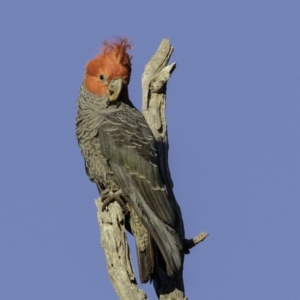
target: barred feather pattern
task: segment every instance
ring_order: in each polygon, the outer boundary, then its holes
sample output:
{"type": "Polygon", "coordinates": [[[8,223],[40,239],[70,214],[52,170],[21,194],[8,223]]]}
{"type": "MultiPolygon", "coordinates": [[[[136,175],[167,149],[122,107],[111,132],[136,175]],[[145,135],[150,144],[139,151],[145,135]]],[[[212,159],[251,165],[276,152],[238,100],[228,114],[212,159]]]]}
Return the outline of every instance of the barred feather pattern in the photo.
{"type": "Polygon", "coordinates": [[[131,230],[136,239],[140,276],[142,283],[149,280],[157,262],[154,252],[157,247],[165,262],[168,276],[181,269],[183,256],[182,251],[182,241],[183,237],[178,234],[175,229],[178,221],[175,209],[160,175],[154,137],[142,114],[127,99],[126,103],[120,102],[116,105],[108,105],[106,97],[96,96],[85,89],[82,84],[78,101],[78,112],[76,120],[76,132],[80,148],[85,161],[86,172],[91,180],[95,182],[100,192],[107,188],[115,190],[121,188],[123,194],[128,200],[131,208],[130,221],[131,230]]]}

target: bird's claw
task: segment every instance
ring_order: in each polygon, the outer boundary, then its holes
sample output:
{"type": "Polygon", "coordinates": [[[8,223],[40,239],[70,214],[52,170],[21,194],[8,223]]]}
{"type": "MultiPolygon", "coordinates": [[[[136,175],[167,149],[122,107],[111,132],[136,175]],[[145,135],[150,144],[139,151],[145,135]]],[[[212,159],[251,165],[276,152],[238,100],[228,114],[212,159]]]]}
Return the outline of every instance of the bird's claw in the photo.
{"type": "Polygon", "coordinates": [[[128,211],[127,203],[122,194],[121,188],[116,191],[113,191],[109,189],[105,189],[101,194],[101,198],[103,203],[102,210],[103,212],[109,204],[114,201],[117,201],[121,207],[124,213],[127,213],[128,211]]]}

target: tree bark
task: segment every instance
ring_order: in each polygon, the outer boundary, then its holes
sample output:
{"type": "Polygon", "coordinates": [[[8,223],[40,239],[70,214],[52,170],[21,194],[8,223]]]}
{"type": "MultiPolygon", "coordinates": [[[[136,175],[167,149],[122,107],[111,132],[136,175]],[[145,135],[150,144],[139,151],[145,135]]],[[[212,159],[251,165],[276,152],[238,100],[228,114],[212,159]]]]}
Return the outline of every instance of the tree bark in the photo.
{"type": "Polygon", "coordinates": [[[103,212],[102,209],[103,203],[99,197],[96,201],[97,211],[98,209],[97,216],[101,234],[101,244],[104,250],[106,258],[108,272],[113,286],[120,300],[129,300],[133,299],[142,300],[148,299],[146,295],[140,288],[139,290],[131,262],[131,257],[125,231],[125,217],[123,211],[118,202],[112,202],[103,212]]]}
{"type": "MultiPolygon", "coordinates": [[[[156,146],[158,151],[159,165],[163,181],[165,182],[169,194],[172,195],[173,205],[176,209],[178,218],[177,231],[181,233],[180,235],[184,237],[184,228],[180,208],[173,194],[173,183],[168,164],[168,152],[169,146],[168,142],[167,125],[165,114],[166,102],[166,84],[175,68],[177,63],[168,64],[170,58],[174,49],[170,44],[168,39],[163,39],[158,49],[146,66],[142,78],[142,90],[143,94],[142,111],[146,120],[154,135],[156,140],[156,146]]],[[[172,277],[168,276],[163,269],[158,267],[155,273],[153,280],[154,287],[157,295],[161,300],[173,299],[182,300],[186,299],[184,293],[183,272],[183,268],[172,277]]]]}
{"type": "MultiPolygon", "coordinates": [[[[177,230],[184,236],[184,229],[179,205],[177,203],[173,194],[173,184],[168,164],[168,143],[167,124],[165,115],[166,99],[166,84],[175,68],[177,63],[167,65],[174,49],[170,44],[168,39],[163,39],[158,49],[146,66],[142,78],[142,112],[156,139],[159,158],[160,172],[169,192],[173,195],[174,202],[173,204],[177,211],[179,221],[177,230]]],[[[116,201],[112,203],[103,211],[101,198],[96,200],[96,204],[98,211],[98,220],[101,233],[101,243],[105,253],[108,271],[111,281],[116,292],[121,300],[129,300],[136,299],[138,300],[147,299],[146,294],[138,287],[132,266],[130,253],[125,231],[125,218],[121,207],[116,201]]],[[[158,268],[153,279],[153,284],[157,295],[160,300],[188,300],[185,296],[182,272],[183,268],[171,278],[165,273],[163,269],[158,268]]],[[[190,249],[206,238],[209,235],[203,232],[192,239],[184,241],[185,252],[188,253],[190,249]]]]}

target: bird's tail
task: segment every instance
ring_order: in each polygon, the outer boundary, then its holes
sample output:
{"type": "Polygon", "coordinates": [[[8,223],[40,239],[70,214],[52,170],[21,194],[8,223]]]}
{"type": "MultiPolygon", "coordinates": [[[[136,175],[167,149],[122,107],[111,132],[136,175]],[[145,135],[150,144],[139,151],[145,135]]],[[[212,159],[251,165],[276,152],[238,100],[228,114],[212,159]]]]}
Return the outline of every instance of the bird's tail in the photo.
{"type": "MultiPolygon", "coordinates": [[[[129,197],[129,202],[143,226],[147,231],[157,246],[166,264],[166,271],[169,276],[171,276],[182,268],[183,253],[182,252],[182,240],[174,228],[169,225],[156,215],[152,209],[133,183],[131,177],[122,171],[120,166],[110,163],[111,166],[114,173],[117,178],[121,188],[129,197]]],[[[153,194],[147,196],[149,197],[153,196],[153,194]]]]}
{"type": "MultiPolygon", "coordinates": [[[[164,222],[154,214],[152,210],[144,202],[143,210],[143,214],[141,214],[141,211],[137,211],[136,208],[138,204],[137,198],[135,194],[130,195],[132,202],[133,206],[138,216],[141,220],[148,232],[151,232],[151,236],[155,242],[165,262],[167,274],[171,276],[176,272],[180,270],[182,266],[182,241],[175,229],[170,226],[164,222]]],[[[153,246],[148,254],[153,256],[153,246]]],[[[156,259],[156,254],[154,254],[154,259],[156,259]]]]}

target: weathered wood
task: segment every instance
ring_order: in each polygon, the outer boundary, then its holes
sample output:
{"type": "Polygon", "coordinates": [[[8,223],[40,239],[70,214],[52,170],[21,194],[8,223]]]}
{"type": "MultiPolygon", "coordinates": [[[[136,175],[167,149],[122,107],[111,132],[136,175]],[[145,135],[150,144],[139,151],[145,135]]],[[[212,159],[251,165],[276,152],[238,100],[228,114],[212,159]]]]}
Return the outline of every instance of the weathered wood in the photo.
{"type": "MultiPolygon", "coordinates": [[[[181,236],[184,236],[183,222],[179,205],[177,203],[172,191],[173,185],[168,163],[168,152],[169,146],[168,142],[167,123],[165,114],[166,102],[166,84],[175,68],[177,63],[168,64],[170,58],[174,49],[168,39],[163,39],[157,51],[150,60],[146,66],[142,78],[142,84],[143,100],[142,107],[144,116],[156,139],[156,145],[159,155],[159,164],[162,178],[166,185],[169,193],[173,195],[173,204],[177,212],[178,218],[177,231],[182,233],[181,236]]],[[[153,278],[153,283],[157,296],[162,300],[172,299],[181,300],[185,300],[183,277],[183,268],[172,277],[168,276],[163,269],[158,267],[153,278]]]]}
{"type": "MultiPolygon", "coordinates": [[[[175,68],[177,63],[168,64],[170,58],[174,49],[170,44],[168,39],[163,39],[158,49],[146,66],[142,78],[142,112],[156,139],[156,144],[159,155],[159,165],[163,180],[167,187],[169,193],[173,195],[173,184],[168,163],[168,152],[169,146],[168,141],[167,124],[165,115],[166,101],[166,84],[175,68]]],[[[96,204],[98,211],[98,220],[101,233],[101,243],[106,256],[108,272],[113,286],[121,300],[141,299],[147,299],[146,295],[142,290],[138,288],[131,262],[130,254],[125,232],[125,221],[124,214],[120,205],[116,202],[111,203],[103,212],[101,198],[96,200],[96,204]]],[[[157,268],[153,283],[157,295],[160,300],[188,300],[185,296],[182,273],[183,269],[171,278],[165,273],[163,269],[157,268]]],[[[202,232],[192,239],[186,239],[184,242],[184,250],[188,253],[189,249],[193,247],[206,238],[209,234],[202,232]]],[[[173,196],[174,202],[173,204],[177,211],[179,218],[177,229],[184,237],[183,224],[180,208],[173,196]]]]}
{"type": "Polygon", "coordinates": [[[116,202],[111,203],[103,212],[102,209],[103,203],[100,198],[95,201],[98,210],[97,217],[101,234],[101,244],[104,250],[106,258],[108,272],[113,286],[120,300],[128,300],[132,299],[143,300],[147,299],[146,294],[140,289],[138,287],[131,262],[131,258],[126,236],[124,224],[125,220],[123,211],[119,204],[116,202]]]}

